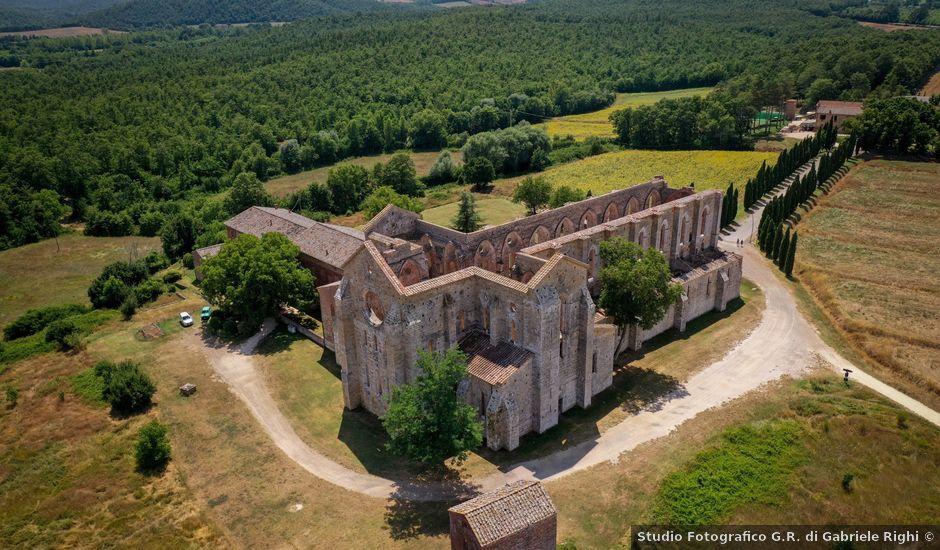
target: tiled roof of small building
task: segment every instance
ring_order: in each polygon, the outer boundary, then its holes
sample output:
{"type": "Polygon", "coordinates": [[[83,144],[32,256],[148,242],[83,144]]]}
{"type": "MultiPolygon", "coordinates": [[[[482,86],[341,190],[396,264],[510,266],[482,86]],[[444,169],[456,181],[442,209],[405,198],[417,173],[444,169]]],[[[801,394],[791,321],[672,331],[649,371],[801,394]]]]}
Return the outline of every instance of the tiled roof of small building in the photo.
{"type": "Polygon", "coordinates": [[[221,249],[222,244],[216,244],[210,246],[201,248],[194,251],[193,256],[201,259],[205,259],[217,255],[221,249]]]}
{"type": "Polygon", "coordinates": [[[820,100],[817,105],[817,112],[823,114],[833,113],[832,114],[852,116],[860,114],[863,110],[863,103],[859,102],[838,101],[828,100],[820,100]]]}
{"type": "Polygon", "coordinates": [[[481,332],[472,332],[459,341],[459,346],[468,356],[468,373],[473,376],[491,385],[499,385],[507,382],[532,354],[524,349],[507,342],[502,342],[496,345],[490,343],[489,336],[481,332]]]}
{"type": "Polygon", "coordinates": [[[518,481],[506,485],[496,491],[484,494],[450,508],[450,511],[463,516],[476,536],[480,545],[485,546],[525,529],[556,514],[555,508],[549,497],[540,483],[536,481],[518,481]]]}

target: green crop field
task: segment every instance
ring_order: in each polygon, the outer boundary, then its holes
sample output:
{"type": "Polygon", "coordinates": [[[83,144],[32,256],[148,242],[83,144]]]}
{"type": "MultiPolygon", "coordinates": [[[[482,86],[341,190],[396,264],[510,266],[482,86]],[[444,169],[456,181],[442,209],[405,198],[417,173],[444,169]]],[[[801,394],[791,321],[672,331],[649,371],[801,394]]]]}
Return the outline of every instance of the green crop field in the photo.
{"type": "Polygon", "coordinates": [[[739,187],[757,172],[762,162],[775,163],[778,152],[732,151],[668,151],[626,150],[592,157],[548,170],[545,175],[553,185],[569,185],[598,194],[645,182],[658,175],[663,175],[670,187],[681,187],[694,184],[696,190],[713,189],[725,189],[730,181],[739,187]]]}
{"type": "Polygon", "coordinates": [[[627,93],[617,94],[613,105],[604,109],[592,112],[556,118],[539,125],[545,129],[549,136],[565,136],[570,135],[578,139],[583,139],[589,137],[614,137],[613,127],[609,120],[610,115],[619,110],[627,108],[653,104],[663,99],[674,99],[682,97],[703,96],[710,92],[712,88],[705,87],[657,92],[639,93],[627,93]]]}

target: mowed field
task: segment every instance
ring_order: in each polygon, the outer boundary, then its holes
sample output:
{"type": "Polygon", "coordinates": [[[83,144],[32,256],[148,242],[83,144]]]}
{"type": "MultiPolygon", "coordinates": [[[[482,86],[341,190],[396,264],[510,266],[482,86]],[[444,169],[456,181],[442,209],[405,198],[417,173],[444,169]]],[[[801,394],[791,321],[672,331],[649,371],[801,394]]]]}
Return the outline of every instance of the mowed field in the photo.
{"type": "Polygon", "coordinates": [[[706,87],[656,92],[632,93],[622,93],[617,95],[613,105],[604,109],[592,112],[555,118],[538,125],[546,130],[550,137],[570,135],[577,139],[584,139],[588,137],[614,137],[614,130],[609,118],[612,113],[627,108],[654,104],[663,99],[673,99],[682,97],[699,96],[707,95],[713,88],[706,87]]]}
{"type": "MultiPolygon", "coordinates": [[[[267,191],[277,197],[283,197],[306,188],[313,182],[325,182],[328,176],[329,171],[339,165],[346,163],[361,166],[371,171],[375,164],[379,162],[386,163],[391,158],[393,154],[383,154],[381,155],[365,156],[348,159],[336,164],[272,179],[265,183],[267,191]]],[[[441,152],[414,152],[408,153],[415,164],[416,172],[419,177],[427,175],[441,152]]],[[[457,163],[462,162],[462,151],[451,151],[451,157],[457,163]]]]}
{"type": "Polygon", "coordinates": [[[796,273],[852,347],[920,391],[930,391],[936,403],[940,397],[940,244],[940,165],[931,163],[874,160],[859,164],[844,177],[797,226],[800,234],[796,273]]]}
{"type": "Polygon", "coordinates": [[[107,264],[120,260],[127,260],[132,257],[141,258],[150,251],[160,249],[160,239],[155,237],[88,237],[77,234],[67,234],[55,239],[47,240],[0,252],[0,326],[7,324],[30,308],[69,303],[88,304],[87,287],[107,264]]]}
{"type": "Polygon", "coordinates": [[[33,38],[40,37],[59,38],[96,35],[113,33],[116,34],[125,34],[125,31],[120,31],[102,28],[78,26],[42,29],[23,31],[18,31],[0,32],[0,37],[24,37],[33,38]]]}
{"type": "MultiPolygon", "coordinates": [[[[504,198],[495,197],[491,198],[476,195],[476,208],[484,226],[501,224],[526,216],[526,207],[520,203],[515,203],[504,198]]],[[[459,202],[454,202],[422,211],[421,215],[423,219],[431,223],[449,227],[459,208],[459,202]]]]}
{"type": "Polygon", "coordinates": [[[778,156],[778,152],[734,151],[671,151],[625,150],[591,157],[550,169],[543,174],[554,185],[569,185],[591,192],[596,195],[645,182],[658,175],[663,175],[670,187],[682,187],[695,183],[695,190],[724,189],[732,182],[739,188],[750,178],[754,176],[762,163],[774,164],[778,156]]]}

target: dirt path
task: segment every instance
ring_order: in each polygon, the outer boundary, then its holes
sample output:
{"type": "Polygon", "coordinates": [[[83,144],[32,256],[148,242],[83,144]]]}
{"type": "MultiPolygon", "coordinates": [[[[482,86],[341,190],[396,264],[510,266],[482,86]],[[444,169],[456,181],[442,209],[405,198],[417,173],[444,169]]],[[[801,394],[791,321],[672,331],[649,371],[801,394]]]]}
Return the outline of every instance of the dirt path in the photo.
{"type": "Polygon", "coordinates": [[[621,455],[648,441],[667,435],[684,422],[707,410],[739,397],[783,376],[797,376],[814,363],[817,355],[837,369],[852,368],[854,380],[893,400],[940,427],[940,414],[872,377],[844,359],[822,341],[815,329],[798,311],[795,300],[775,273],[771,264],[751,245],[737,246],[737,239],[747,241],[751,234],[752,218],[760,216],[761,208],[747,216],[737,229],[724,237],[721,247],[744,255],[744,275],[762,289],[767,300],[760,325],[724,357],[696,374],[668,401],[657,408],[629,417],[595,439],[545,457],[521,463],[505,471],[476,480],[472,484],[437,482],[399,482],[350,470],[316,451],[299,438],[269,393],[251,357],[255,347],[274,327],[274,321],[267,321],[260,332],[239,346],[226,346],[207,340],[202,347],[214,370],[246,405],[275,444],[293,460],[312,474],[344,488],[374,497],[437,501],[496,488],[508,482],[520,479],[552,480],[610,460],[617,461],[621,455]]]}

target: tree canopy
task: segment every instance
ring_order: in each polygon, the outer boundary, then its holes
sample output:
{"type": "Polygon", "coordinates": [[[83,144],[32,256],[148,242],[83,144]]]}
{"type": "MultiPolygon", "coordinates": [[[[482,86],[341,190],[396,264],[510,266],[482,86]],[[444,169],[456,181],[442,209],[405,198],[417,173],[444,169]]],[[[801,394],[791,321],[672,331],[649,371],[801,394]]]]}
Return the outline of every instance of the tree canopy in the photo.
{"type": "Polygon", "coordinates": [[[670,267],[664,255],[654,248],[644,248],[636,243],[617,237],[600,243],[600,255],[604,265],[600,274],[601,291],[598,302],[599,307],[615,322],[623,335],[629,326],[634,324],[645,330],[650,329],[664,317],[669,307],[679,299],[682,293],[681,285],[673,282],[670,267]]]}
{"type": "Polygon", "coordinates": [[[458,385],[467,375],[467,358],[460,350],[453,348],[443,353],[432,353],[420,350],[416,366],[422,372],[413,383],[395,387],[382,422],[390,437],[390,448],[395,452],[424,463],[437,464],[450,457],[459,463],[465,459],[468,451],[479,447],[482,443],[483,430],[474,408],[460,400],[457,394],[458,385]]]}
{"type": "Polygon", "coordinates": [[[472,193],[466,192],[461,194],[458,206],[458,211],[452,221],[452,227],[457,230],[466,233],[470,233],[476,231],[482,227],[481,218],[476,209],[475,199],[472,193]]]}
{"type": "Polygon", "coordinates": [[[512,198],[514,202],[520,202],[526,206],[530,215],[536,213],[537,209],[549,204],[552,194],[552,185],[542,176],[534,177],[529,176],[525,178],[517,187],[514,191],[512,198]]]}
{"type": "Polygon", "coordinates": [[[258,328],[265,318],[277,313],[281,305],[290,305],[305,310],[316,297],[313,274],[298,263],[299,249],[284,236],[278,233],[268,233],[259,239],[253,235],[243,234],[224,244],[217,255],[207,259],[201,268],[203,273],[202,290],[209,302],[218,308],[218,314],[212,317],[220,319],[219,323],[232,322],[238,334],[250,334],[258,328]]]}

